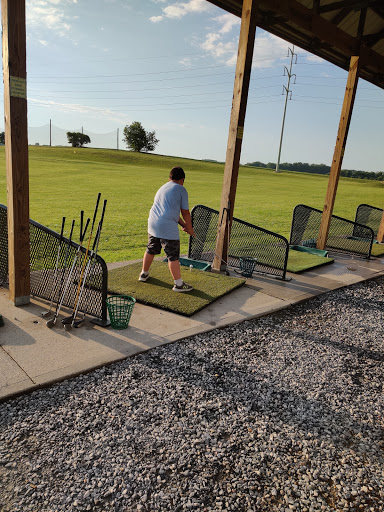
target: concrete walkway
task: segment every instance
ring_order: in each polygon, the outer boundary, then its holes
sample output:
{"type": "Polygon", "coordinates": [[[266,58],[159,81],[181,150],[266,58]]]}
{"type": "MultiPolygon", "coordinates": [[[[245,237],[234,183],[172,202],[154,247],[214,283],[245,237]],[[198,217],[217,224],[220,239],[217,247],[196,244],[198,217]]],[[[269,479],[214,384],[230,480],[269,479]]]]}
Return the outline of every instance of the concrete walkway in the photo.
{"type": "MultiPolygon", "coordinates": [[[[0,328],[0,401],[17,395],[125,358],[146,350],[196,334],[275,312],[332,290],[372,278],[384,275],[384,258],[367,260],[337,255],[333,255],[336,262],[299,275],[290,273],[291,281],[283,281],[256,275],[243,286],[189,318],[140,304],[135,305],[128,329],[120,331],[96,326],[87,320],[80,328],[65,332],[59,320],[53,329],[46,328],[46,319],[40,315],[49,308],[46,302],[34,299],[26,307],[16,307],[8,300],[8,289],[0,288],[0,313],[3,317],[4,326],[0,328]]],[[[69,313],[65,310],[63,317],[69,313]]]]}

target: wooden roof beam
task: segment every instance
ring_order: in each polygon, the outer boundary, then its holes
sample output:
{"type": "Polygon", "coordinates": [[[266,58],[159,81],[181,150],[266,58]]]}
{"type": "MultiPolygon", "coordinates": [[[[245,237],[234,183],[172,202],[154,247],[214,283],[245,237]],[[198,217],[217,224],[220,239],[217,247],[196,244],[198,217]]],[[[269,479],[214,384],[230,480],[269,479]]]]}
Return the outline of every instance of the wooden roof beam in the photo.
{"type": "Polygon", "coordinates": [[[376,5],[378,3],[377,0],[343,0],[325,5],[319,7],[319,14],[323,14],[329,12],[341,9],[348,8],[354,10],[358,10],[372,6],[376,5]]]}
{"type": "Polygon", "coordinates": [[[363,43],[370,47],[372,47],[376,44],[382,39],[384,38],[384,29],[383,29],[378,32],[373,34],[370,34],[363,37],[363,43]]]}
{"type": "Polygon", "coordinates": [[[384,19],[384,9],[380,7],[372,6],[371,9],[375,14],[383,19],[384,19]]]}
{"type": "MultiPolygon", "coordinates": [[[[325,42],[338,48],[349,55],[357,55],[359,52],[359,45],[355,38],[347,34],[336,26],[319,15],[314,15],[311,9],[305,7],[295,0],[289,0],[282,2],[279,0],[259,0],[259,8],[262,10],[272,10],[277,14],[282,16],[314,36],[325,42]]],[[[376,68],[380,74],[384,74],[384,57],[362,43],[360,51],[361,60],[361,66],[371,66],[376,68]]]]}
{"type": "Polygon", "coordinates": [[[337,14],[336,15],[331,21],[332,24],[337,25],[343,21],[352,11],[354,9],[348,8],[344,8],[337,14]]]}
{"type": "Polygon", "coordinates": [[[359,21],[357,32],[357,37],[359,41],[359,42],[361,46],[362,39],[363,37],[365,24],[367,12],[367,8],[363,8],[360,12],[359,21]]]}

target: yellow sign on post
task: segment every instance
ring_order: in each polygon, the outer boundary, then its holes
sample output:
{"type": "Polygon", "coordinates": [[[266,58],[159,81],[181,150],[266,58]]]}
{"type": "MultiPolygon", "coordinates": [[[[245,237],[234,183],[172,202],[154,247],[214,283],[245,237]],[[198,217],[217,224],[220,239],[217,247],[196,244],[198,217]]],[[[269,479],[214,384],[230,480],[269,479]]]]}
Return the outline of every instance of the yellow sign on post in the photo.
{"type": "Polygon", "coordinates": [[[235,138],[239,139],[242,139],[243,137],[243,135],[244,127],[238,126],[237,131],[237,137],[235,138]]]}
{"type": "Polygon", "coordinates": [[[26,79],[18,77],[10,76],[10,96],[15,97],[26,99],[26,79]]]}

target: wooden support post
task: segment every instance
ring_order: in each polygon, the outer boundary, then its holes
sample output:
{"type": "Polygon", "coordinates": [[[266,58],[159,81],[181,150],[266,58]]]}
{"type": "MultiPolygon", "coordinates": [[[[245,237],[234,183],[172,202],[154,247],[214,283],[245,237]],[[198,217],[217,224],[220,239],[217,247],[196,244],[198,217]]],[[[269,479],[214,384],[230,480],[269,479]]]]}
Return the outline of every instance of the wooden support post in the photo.
{"type": "Polygon", "coordinates": [[[257,0],[243,0],[243,4],[236,70],[230,123],[222,191],[220,209],[218,231],[214,261],[212,266],[213,270],[219,271],[226,266],[221,263],[227,259],[227,251],[234,208],[242,142],[245,116],[252,63],[254,43],[256,30],[256,18],[257,0]]]}
{"type": "Polygon", "coordinates": [[[377,241],[380,242],[384,242],[384,211],[383,213],[380,224],[377,237],[377,241]]]}
{"type": "Polygon", "coordinates": [[[26,75],[26,41],[25,0],[1,0],[2,18],[2,42],[4,93],[5,144],[7,184],[9,282],[9,296],[16,306],[30,303],[30,297],[29,196],[28,147],[27,114],[26,75]]]}
{"type": "Polygon", "coordinates": [[[354,102],[359,76],[359,56],[351,56],[350,65],[348,77],[344,99],[336,142],[330,173],[323,211],[317,245],[317,249],[325,249],[327,241],[332,214],[337,191],[338,183],[347,139],[349,127],[353,110],[354,102]]]}

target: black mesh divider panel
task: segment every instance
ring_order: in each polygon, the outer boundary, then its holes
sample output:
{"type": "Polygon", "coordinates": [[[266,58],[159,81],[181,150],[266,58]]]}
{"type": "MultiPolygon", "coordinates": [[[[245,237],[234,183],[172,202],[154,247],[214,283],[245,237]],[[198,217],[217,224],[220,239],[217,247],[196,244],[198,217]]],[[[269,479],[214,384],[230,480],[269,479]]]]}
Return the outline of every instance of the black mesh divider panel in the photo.
{"type": "MultiPolygon", "coordinates": [[[[228,255],[228,266],[235,268],[240,268],[240,258],[249,257],[256,258],[255,272],[268,274],[285,279],[289,246],[287,240],[282,236],[233,217],[232,222],[228,255]]],[[[192,224],[197,238],[190,236],[188,258],[210,262],[214,259],[219,218],[219,212],[202,205],[197,205],[191,210],[192,224]]]]}
{"type": "MultiPolygon", "coordinates": [[[[332,215],[326,247],[327,250],[359,255],[368,258],[370,257],[374,235],[370,227],[336,216],[332,215]]],[[[294,210],[293,214],[290,239],[290,244],[293,245],[316,247],[318,237],[321,223],[322,211],[303,205],[297,205],[294,210]]]]}
{"type": "MultiPolygon", "coordinates": [[[[380,224],[383,213],[383,209],[377,208],[366,204],[362,204],[357,207],[355,219],[355,222],[370,227],[373,231],[375,239],[377,237],[380,224]]],[[[355,232],[355,236],[361,236],[357,228],[355,232]]]]}
{"type": "MultiPolygon", "coordinates": [[[[63,305],[68,307],[73,308],[87,248],[82,247],[79,251],[79,245],[64,237],[60,245],[60,235],[30,219],[30,279],[31,295],[45,299],[49,301],[53,298],[55,304],[59,299],[60,283],[63,282],[62,291],[67,282],[70,271],[73,264],[73,272],[63,300],[63,305]],[[59,255],[57,271],[55,270],[58,253],[59,255]]],[[[101,325],[107,324],[107,308],[106,304],[107,292],[107,267],[105,261],[98,255],[89,268],[83,292],[79,304],[79,310],[97,318],[101,325]]],[[[6,280],[8,273],[8,245],[7,210],[4,205],[0,205],[0,282],[6,280]]]]}

